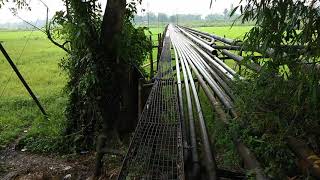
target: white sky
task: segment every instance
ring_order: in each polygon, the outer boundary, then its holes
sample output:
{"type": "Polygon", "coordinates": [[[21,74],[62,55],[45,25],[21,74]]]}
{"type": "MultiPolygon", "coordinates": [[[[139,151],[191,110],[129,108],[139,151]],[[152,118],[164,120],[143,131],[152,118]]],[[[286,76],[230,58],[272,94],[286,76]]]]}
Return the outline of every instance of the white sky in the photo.
{"type": "MultiPolygon", "coordinates": [[[[177,14],[198,14],[204,16],[213,13],[222,13],[225,8],[229,9],[232,4],[237,5],[240,0],[213,0],[212,9],[209,8],[210,0],[143,0],[142,4],[138,9],[146,9],[146,11],[157,13],[162,12],[170,15],[177,14]]],[[[28,21],[35,21],[38,19],[45,19],[46,15],[46,9],[44,5],[38,0],[30,0],[30,4],[32,9],[31,11],[21,10],[19,11],[18,15],[24,19],[28,21]]],[[[9,3],[0,9],[0,23],[15,22],[22,22],[17,17],[13,16],[9,9],[10,7],[14,7],[14,5],[9,3]]],[[[56,10],[63,10],[63,4],[61,0],[41,0],[49,6],[49,17],[52,17],[56,10]]],[[[100,0],[104,9],[107,0],[100,0]]],[[[139,10],[138,14],[144,14],[139,10]]]]}
{"type": "Polygon", "coordinates": [[[176,14],[198,14],[204,16],[213,13],[217,13],[222,14],[225,8],[229,9],[231,5],[232,4],[237,5],[239,1],[240,0],[213,0],[213,3],[211,9],[209,8],[210,4],[210,0],[143,0],[143,2],[142,7],[147,10],[148,9],[152,12],[158,13],[159,12],[163,12],[171,15],[176,14]]]}

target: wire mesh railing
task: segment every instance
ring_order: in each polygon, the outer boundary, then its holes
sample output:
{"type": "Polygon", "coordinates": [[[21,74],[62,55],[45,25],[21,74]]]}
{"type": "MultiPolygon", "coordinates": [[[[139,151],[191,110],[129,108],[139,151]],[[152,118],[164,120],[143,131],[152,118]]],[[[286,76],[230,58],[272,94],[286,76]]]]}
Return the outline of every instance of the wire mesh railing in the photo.
{"type": "Polygon", "coordinates": [[[172,67],[170,40],[169,34],[166,34],[164,40],[163,47],[159,63],[158,72],[155,78],[155,82],[145,106],[136,129],[127,154],[124,160],[118,179],[184,179],[183,151],[180,118],[175,78],[172,67]]]}

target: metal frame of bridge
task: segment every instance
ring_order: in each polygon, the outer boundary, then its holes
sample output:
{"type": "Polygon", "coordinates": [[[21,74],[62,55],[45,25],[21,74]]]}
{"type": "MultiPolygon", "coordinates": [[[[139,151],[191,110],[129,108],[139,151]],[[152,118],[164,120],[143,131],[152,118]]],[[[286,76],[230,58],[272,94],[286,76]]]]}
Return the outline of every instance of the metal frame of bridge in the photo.
{"type": "MultiPolygon", "coordinates": [[[[219,178],[242,179],[246,177],[244,172],[234,172],[218,168],[213,148],[214,141],[209,138],[198,94],[200,85],[211,104],[213,110],[226,129],[230,121],[238,116],[234,106],[234,98],[230,86],[235,77],[242,78],[239,74],[225,64],[224,59],[231,59],[239,63],[239,68],[244,65],[248,70],[260,72],[261,67],[252,61],[243,63],[241,42],[211,34],[205,33],[186,27],[169,25],[164,34],[164,40],[160,59],[157,65],[157,74],[153,83],[147,84],[153,86],[150,94],[141,116],[127,154],[124,160],[118,179],[207,179],[214,180],[219,178]],[[240,55],[234,54],[231,50],[240,51],[240,55]],[[174,59],[170,55],[174,53],[174,59]]],[[[256,179],[269,179],[265,175],[262,168],[253,153],[235,136],[233,142],[244,164],[245,171],[252,172],[256,179]]],[[[292,140],[289,146],[301,145],[300,141],[292,140]]],[[[295,147],[296,153],[302,156],[305,151],[295,147]]]]}
{"type": "Polygon", "coordinates": [[[184,179],[184,172],[183,151],[181,131],[181,121],[179,109],[175,79],[171,63],[171,48],[169,35],[167,33],[164,38],[163,46],[161,56],[159,61],[158,70],[151,92],[144,108],[136,129],[127,154],[123,163],[122,170],[118,179],[184,179]]]}

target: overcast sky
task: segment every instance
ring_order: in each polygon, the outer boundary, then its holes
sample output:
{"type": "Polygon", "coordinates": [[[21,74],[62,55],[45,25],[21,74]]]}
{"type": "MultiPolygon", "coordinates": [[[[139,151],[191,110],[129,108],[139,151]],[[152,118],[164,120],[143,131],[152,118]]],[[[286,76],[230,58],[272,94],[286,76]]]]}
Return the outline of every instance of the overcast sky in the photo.
{"type": "Polygon", "coordinates": [[[142,7],[146,9],[147,10],[148,9],[152,12],[164,12],[171,15],[174,14],[178,13],[183,14],[199,14],[204,16],[213,13],[220,13],[222,14],[225,8],[229,9],[232,3],[236,5],[239,1],[240,0],[213,0],[213,3],[211,9],[209,8],[210,4],[210,0],[143,0],[143,2],[142,7]]]}
{"type": "MultiPolygon", "coordinates": [[[[240,0],[213,0],[213,3],[211,9],[209,8],[210,0],[143,0],[142,4],[139,8],[138,14],[143,14],[140,9],[144,9],[151,12],[158,13],[160,12],[170,14],[170,15],[178,13],[179,14],[199,14],[203,16],[213,13],[222,13],[226,7],[228,10],[232,4],[237,5],[240,0]]],[[[45,19],[46,15],[46,9],[44,5],[38,0],[30,0],[30,4],[32,9],[31,11],[19,10],[19,16],[26,20],[31,21],[35,21],[38,19],[45,19]]],[[[17,17],[13,16],[9,9],[9,8],[15,6],[10,3],[0,9],[0,23],[15,22],[21,22],[17,17]]],[[[59,10],[63,10],[63,4],[61,0],[41,0],[49,6],[49,16],[52,17],[55,11],[59,10]]],[[[106,0],[100,0],[104,8],[106,0]]]]}

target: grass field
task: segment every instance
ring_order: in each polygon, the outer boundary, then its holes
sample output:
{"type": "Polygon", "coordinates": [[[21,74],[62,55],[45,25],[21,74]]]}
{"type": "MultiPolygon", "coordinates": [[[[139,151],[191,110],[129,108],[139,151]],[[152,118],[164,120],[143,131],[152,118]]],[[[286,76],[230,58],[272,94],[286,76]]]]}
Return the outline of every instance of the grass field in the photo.
{"type": "MultiPolygon", "coordinates": [[[[64,116],[64,108],[67,101],[66,95],[62,92],[67,80],[65,74],[58,66],[60,59],[64,56],[64,52],[49,42],[41,32],[21,31],[10,32],[6,31],[0,31],[0,40],[19,69],[26,80],[37,95],[49,114],[49,121],[45,120],[35,104],[29,96],[27,92],[14,73],[6,60],[0,54],[0,149],[23,133],[26,128],[29,128],[24,141],[30,149],[43,152],[54,150],[53,144],[55,138],[60,136],[64,128],[65,119],[64,116]]],[[[250,28],[245,26],[229,28],[230,27],[211,27],[197,28],[200,30],[232,38],[238,38],[243,36],[250,28]]],[[[157,45],[157,33],[162,32],[163,28],[152,28],[151,31],[153,35],[154,45],[157,45]]],[[[156,49],[153,53],[154,60],[156,58],[156,49]]],[[[205,109],[204,112],[210,112],[212,109],[205,109]]],[[[145,63],[149,63],[147,59],[145,63]]]]}
{"type": "Polygon", "coordinates": [[[253,27],[251,26],[235,26],[231,27],[203,27],[195,28],[201,31],[210,33],[215,34],[220,36],[229,38],[234,39],[238,39],[242,40],[242,39],[246,32],[247,32],[253,27]]]}
{"type": "Polygon", "coordinates": [[[0,128],[0,147],[10,142],[23,132],[26,128],[31,127],[27,133],[27,137],[52,136],[59,134],[63,126],[63,112],[66,99],[62,90],[66,82],[65,76],[58,66],[58,63],[64,55],[63,51],[57,48],[46,39],[45,35],[37,31],[33,32],[29,31],[9,32],[0,31],[0,40],[7,51],[32,89],[39,98],[45,108],[48,112],[50,121],[48,122],[43,118],[40,112],[15,74],[2,54],[0,56],[0,128]],[[39,126],[44,127],[40,133],[39,126]]]}
{"type": "MultiPolygon", "coordinates": [[[[253,27],[251,26],[232,26],[234,27],[226,26],[219,26],[215,27],[200,27],[194,28],[201,31],[210,33],[218,35],[223,37],[227,37],[233,39],[242,39],[246,32],[247,32],[253,27]]],[[[160,27],[158,28],[150,28],[151,33],[156,37],[156,36],[158,33],[162,33],[164,29],[164,27],[160,27]]]]}
{"type": "MultiPolygon", "coordinates": [[[[253,26],[235,26],[231,27],[203,27],[195,28],[201,31],[211,33],[209,34],[214,34],[219,36],[237,40],[243,40],[243,38],[245,35],[245,33],[249,31],[252,27],[253,26]]],[[[237,70],[238,68],[237,63],[233,60],[225,60],[225,63],[232,68],[233,68],[237,70]]],[[[238,53],[234,51],[235,55],[236,54],[238,53]]]]}

